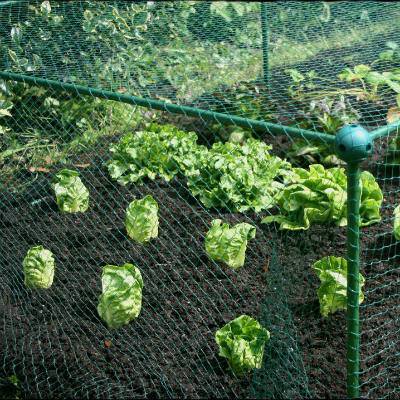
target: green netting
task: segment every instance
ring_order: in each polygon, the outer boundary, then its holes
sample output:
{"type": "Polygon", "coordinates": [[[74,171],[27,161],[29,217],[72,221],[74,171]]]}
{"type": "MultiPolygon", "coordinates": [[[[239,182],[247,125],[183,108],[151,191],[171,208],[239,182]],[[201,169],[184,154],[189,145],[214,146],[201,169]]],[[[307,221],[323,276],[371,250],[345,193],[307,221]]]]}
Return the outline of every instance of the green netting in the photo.
{"type": "Polygon", "coordinates": [[[395,2],[183,2],[77,1],[0,1],[0,272],[0,393],[7,398],[91,397],[288,398],[362,397],[369,398],[395,398],[399,393],[399,265],[400,215],[396,218],[400,169],[398,126],[400,102],[400,6],[395,2]],[[110,329],[97,309],[102,291],[101,275],[104,265],[134,264],[140,271],[144,282],[140,315],[117,329],[110,329]],[[215,335],[220,328],[241,315],[251,316],[270,332],[261,364],[241,375],[233,373],[227,358],[221,357],[215,335]],[[23,262],[30,248],[40,245],[52,252],[56,264],[53,284],[47,289],[27,288],[23,262]],[[147,233],[145,224],[132,233],[125,227],[127,205],[150,194],[158,204],[158,235],[145,244],[132,240],[147,233]],[[77,171],[89,194],[89,209],[76,213],[62,212],[59,207],[81,207],[85,192],[77,203],[56,199],[54,185],[55,176],[64,168],[77,171]],[[248,232],[244,266],[232,251],[242,241],[230,237],[213,242],[208,233],[216,218],[231,226],[244,222],[255,227],[255,238],[248,232]],[[327,257],[331,257],[328,271],[319,272],[314,263],[327,257]],[[329,296],[320,304],[319,293],[329,296]]]}

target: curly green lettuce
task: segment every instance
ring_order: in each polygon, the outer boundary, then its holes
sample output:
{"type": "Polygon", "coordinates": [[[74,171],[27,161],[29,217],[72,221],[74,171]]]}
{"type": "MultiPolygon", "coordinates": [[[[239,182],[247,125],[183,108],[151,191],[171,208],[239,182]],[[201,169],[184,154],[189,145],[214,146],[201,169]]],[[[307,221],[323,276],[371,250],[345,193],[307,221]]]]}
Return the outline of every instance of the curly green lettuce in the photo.
{"type": "Polygon", "coordinates": [[[79,173],[75,171],[67,169],[63,169],[55,175],[53,182],[53,189],[55,194],[58,207],[60,211],[68,213],[85,212],[89,206],[89,192],[79,177],[79,173]]]}
{"type": "Polygon", "coordinates": [[[229,142],[224,143],[216,142],[210,150],[199,154],[196,172],[188,176],[188,186],[192,194],[199,197],[200,201],[208,208],[215,207],[222,207],[234,211],[243,212],[249,210],[260,211],[273,207],[276,202],[275,197],[283,186],[280,180],[290,168],[290,164],[268,153],[272,147],[258,140],[250,138],[243,145],[229,142]]]}
{"type": "Polygon", "coordinates": [[[104,320],[110,329],[115,329],[127,324],[137,317],[140,313],[142,304],[142,298],[143,280],[140,272],[138,268],[131,264],[127,263],[121,266],[109,265],[103,266],[102,281],[102,293],[99,298],[99,303],[97,308],[99,316],[104,320]]]}
{"type": "Polygon", "coordinates": [[[256,228],[248,223],[240,223],[230,228],[228,223],[223,223],[220,219],[216,219],[211,222],[211,227],[206,236],[205,241],[205,249],[210,258],[214,260],[223,262],[233,269],[238,269],[244,265],[246,248],[248,240],[254,238],[256,234],[256,228]]]}
{"type": "MultiPolygon", "coordinates": [[[[261,222],[266,223],[276,222],[280,224],[280,229],[295,230],[306,230],[314,223],[327,223],[332,222],[339,226],[347,226],[347,177],[343,168],[334,168],[326,169],[320,164],[310,165],[309,171],[301,168],[294,168],[286,178],[286,185],[276,198],[280,210],[280,214],[265,217],[261,222]]],[[[360,226],[366,226],[380,221],[380,209],[383,198],[382,192],[373,175],[365,171],[361,173],[360,183],[361,187],[360,226]]]]}
{"type": "Polygon", "coordinates": [[[269,331],[262,327],[259,322],[247,315],[242,315],[227,324],[216,332],[215,337],[217,343],[219,347],[219,356],[226,358],[231,369],[236,375],[241,375],[253,369],[261,368],[262,364],[265,344],[269,340],[270,336],[269,331]]]}
{"type": "MultiPolygon", "coordinates": [[[[317,291],[320,305],[320,312],[323,317],[327,317],[331,313],[333,313],[339,310],[347,310],[347,260],[341,257],[327,256],[314,263],[312,267],[319,278],[321,283],[317,291]]],[[[364,299],[364,295],[361,289],[364,286],[365,280],[363,276],[359,273],[360,290],[359,301],[360,305],[364,299]]]]}
{"type": "Polygon", "coordinates": [[[55,270],[55,261],[52,252],[42,247],[44,246],[35,246],[28,250],[27,254],[23,261],[24,279],[25,285],[29,288],[42,289],[46,289],[50,288],[53,282],[55,270]]]}
{"type": "Polygon", "coordinates": [[[160,125],[156,123],[150,123],[146,130],[127,134],[121,138],[121,140],[110,148],[112,157],[108,164],[108,169],[112,178],[117,180],[120,184],[125,185],[132,183],[142,183],[144,178],[148,178],[152,180],[159,176],[169,182],[173,177],[179,173],[189,175],[195,171],[198,153],[207,150],[204,146],[197,145],[197,135],[193,132],[188,132],[180,130],[172,125],[160,125]]]}
{"type": "Polygon", "coordinates": [[[149,241],[149,240],[158,236],[158,228],[159,224],[158,215],[158,204],[150,194],[141,199],[133,200],[129,205],[126,212],[125,221],[125,226],[129,237],[137,242],[142,244],[149,241]]]}

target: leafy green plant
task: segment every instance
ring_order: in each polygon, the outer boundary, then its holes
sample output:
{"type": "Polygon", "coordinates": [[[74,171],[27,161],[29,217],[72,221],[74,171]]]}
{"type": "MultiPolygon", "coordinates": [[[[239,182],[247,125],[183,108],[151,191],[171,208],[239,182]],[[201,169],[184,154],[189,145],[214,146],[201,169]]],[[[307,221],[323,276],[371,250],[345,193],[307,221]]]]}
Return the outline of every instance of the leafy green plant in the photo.
{"type": "Polygon", "coordinates": [[[142,244],[158,236],[158,227],[159,223],[158,218],[158,204],[150,194],[141,199],[133,200],[129,205],[126,212],[125,225],[129,237],[142,244]]]}
{"type": "MultiPolygon", "coordinates": [[[[333,313],[339,310],[347,310],[347,260],[341,257],[328,256],[314,263],[312,267],[313,269],[320,279],[321,283],[318,289],[318,295],[320,306],[320,312],[323,317],[327,317],[331,313],[333,313]]],[[[364,299],[364,295],[361,289],[364,286],[365,280],[363,276],[359,273],[360,290],[359,299],[359,303],[362,303],[364,299]]]]}
{"type": "Polygon", "coordinates": [[[318,88],[318,83],[317,79],[319,78],[315,70],[311,70],[303,73],[296,69],[292,68],[284,71],[290,76],[291,82],[288,88],[288,94],[294,99],[298,100],[302,100],[305,96],[308,91],[318,88]]]}
{"type": "Polygon", "coordinates": [[[228,223],[223,223],[220,219],[216,219],[211,222],[211,227],[206,236],[205,241],[205,249],[210,258],[214,260],[223,262],[233,269],[238,269],[244,265],[246,248],[248,240],[253,239],[256,234],[256,228],[248,223],[240,223],[230,228],[228,223]]]}
{"type": "Polygon", "coordinates": [[[127,134],[115,145],[109,148],[113,155],[108,165],[108,169],[112,178],[116,179],[120,184],[125,185],[129,183],[142,182],[145,177],[153,180],[157,177],[161,177],[168,181],[180,172],[187,174],[191,174],[195,168],[197,160],[197,153],[206,149],[196,144],[197,136],[194,132],[186,132],[178,129],[172,125],[160,125],[155,123],[151,123],[146,130],[127,134]]]}
{"type": "Polygon", "coordinates": [[[400,240],[400,205],[399,205],[395,207],[394,212],[394,223],[393,232],[396,240],[400,240]]]}
{"type": "Polygon", "coordinates": [[[362,87],[351,88],[344,91],[349,94],[355,95],[359,99],[363,99],[369,101],[379,101],[382,95],[384,95],[388,90],[395,93],[397,96],[397,102],[400,102],[400,76],[400,70],[396,69],[389,71],[378,72],[372,70],[371,66],[361,64],[354,66],[354,69],[348,68],[344,69],[338,76],[341,80],[351,83],[360,83],[362,87]]]}
{"type": "MultiPolygon", "coordinates": [[[[294,168],[291,175],[286,181],[287,185],[278,195],[279,214],[265,217],[262,222],[267,223],[276,222],[280,224],[280,229],[295,230],[307,230],[312,223],[323,223],[332,222],[339,226],[345,226],[347,222],[346,214],[347,210],[347,179],[343,168],[334,168],[326,169],[321,165],[317,164],[309,166],[309,171],[301,168],[294,168]]],[[[381,220],[379,211],[383,198],[382,192],[373,175],[364,170],[361,175],[361,187],[360,226],[366,226],[381,220]]]]}
{"type": "Polygon", "coordinates": [[[397,43],[392,41],[389,41],[385,43],[386,49],[383,51],[379,53],[379,57],[377,58],[379,59],[374,62],[381,61],[392,62],[399,61],[400,59],[400,51],[399,47],[397,43]]]}
{"type": "Polygon", "coordinates": [[[395,136],[390,139],[386,152],[385,157],[385,163],[389,165],[400,165],[400,135],[396,134],[395,136]]]}
{"type": "MultiPolygon", "coordinates": [[[[360,117],[358,111],[354,109],[348,100],[342,95],[337,99],[333,99],[325,98],[321,100],[311,101],[309,107],[308,111],[299,115],[299,121],[298,126],[307,129],[312,129],[335,135],[342,126],[349,124],[356,123],[360,117]]],[[[332,153],[332,146],[318,142],[311,142],[301,139],[295,141],[288,153],[287,157],[295,163],[300,157],[305,159],[309,163],[320,163],[324,165],[342,165],[345,163],[332,153]]]]}
{"type": "Polygon", "coordinates": [[[40,244],[39,246],[35,246],[29,249],[23,261],[23,265],[25,280],[24,279],[25,285],[29,288],[42,289],[46,289],[50,288],[53,282],[55,267],[55,261],[52,252],[44,248],[40,244]]]}
{"type": "Polygon", "coordinates": [[[121,266],[107,265],[103,267],[102,278],[102,293],[99,298],[99,303],[97,309],[100,316],[107,324],[110,329],[115,329],[127,324],[140,315],[142,300],[143,280],[139,269],[131,264],[127,263],[121,266]]]}
{"type": "Polygon", "coordinates": [[[242,145],[231,143],[215,143],[208,152],[201,152],[198,158],[197,173],[188,176],[188,186],[192,194],[199,197],[202,203],[207,207],[223,207],[233,211],[243,212],[249,210],[259,211],[273,207],[276,195],[283,186],[279,179],[289,171],[290,163],[268,153],[272,147],[260,141],[250,138],[242,145]]]}
{"type": "Polygon", "coordinates": [[[247,315],[242,315],[227,324],[216,332],[215,338],[219,348],[219,356],[226,358],[231,369],[236,375],[241,375],[253,369],[261,368],[262,364],[265,344],[270,338],[270,334],[267,329],[263,328],[259,322],[247,315]]]}
{"type": "Polygon", "coordinates": [[[79,177],[79,173],[75,171],[67,169],[63,169],[54,176],[53,187],[55,194],[58,207],[60,211],[68,213],[85,212],[89,206],[89,191],[84,185],[79,177]]]}

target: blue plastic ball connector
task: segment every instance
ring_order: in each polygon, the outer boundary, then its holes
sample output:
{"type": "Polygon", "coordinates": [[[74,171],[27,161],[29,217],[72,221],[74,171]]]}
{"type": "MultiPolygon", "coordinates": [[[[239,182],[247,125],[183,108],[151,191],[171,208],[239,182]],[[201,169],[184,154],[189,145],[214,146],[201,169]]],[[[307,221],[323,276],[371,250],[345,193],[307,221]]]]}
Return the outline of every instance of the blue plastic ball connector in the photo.
{"type": "Polygon", "coordinates": [[[368,131],[361,126],[356,124],[350,124],[342,127],[337,133],[335,139],[335,151],[339,158],[348,163],[357,163],[363,161],[371,155],[373,150],[373,141],[372,141],[368,131]]]}

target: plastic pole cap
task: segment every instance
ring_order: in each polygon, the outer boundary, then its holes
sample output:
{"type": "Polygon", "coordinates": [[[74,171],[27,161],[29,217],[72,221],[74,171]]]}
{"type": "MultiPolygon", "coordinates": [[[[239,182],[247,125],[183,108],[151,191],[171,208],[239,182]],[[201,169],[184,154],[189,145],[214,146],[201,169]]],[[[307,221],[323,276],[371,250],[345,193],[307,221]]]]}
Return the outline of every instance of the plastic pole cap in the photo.
{"type": "Polygon", "coordinates": [[[372,141],[368,131],[361,126],[356,124],[350,124],[342,127],[337,133],[335,139],[335,151],[339,158],[348,163],[353,163],[363,161],[371,155],[373,150],[373,141],[372,141]]]}

